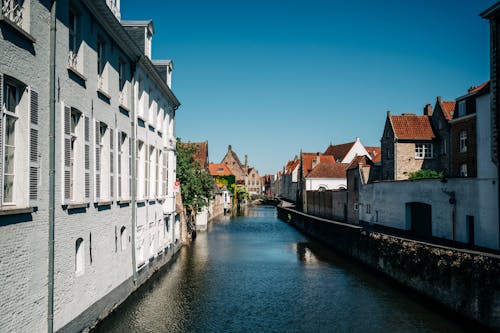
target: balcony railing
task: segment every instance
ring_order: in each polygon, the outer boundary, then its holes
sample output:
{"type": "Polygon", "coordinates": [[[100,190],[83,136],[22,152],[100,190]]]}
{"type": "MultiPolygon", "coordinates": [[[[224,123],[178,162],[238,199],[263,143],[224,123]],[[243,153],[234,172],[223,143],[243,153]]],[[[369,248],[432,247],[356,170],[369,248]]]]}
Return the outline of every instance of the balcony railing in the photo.
{"type": "Polygon", "coordinates": [[[70,50],[69,52],[68,59],[68,67],[73,68],[71,69],[77,70],[78,60],[78,54],[70,50]]]}
{"type": "Polygon", "coordinates": [[[17,25],[21,27],[22,27],[23,19],[23,13],[24,9],[19,0],[3,0],[2,3],[2,16],[8,19],[17,25]]]}

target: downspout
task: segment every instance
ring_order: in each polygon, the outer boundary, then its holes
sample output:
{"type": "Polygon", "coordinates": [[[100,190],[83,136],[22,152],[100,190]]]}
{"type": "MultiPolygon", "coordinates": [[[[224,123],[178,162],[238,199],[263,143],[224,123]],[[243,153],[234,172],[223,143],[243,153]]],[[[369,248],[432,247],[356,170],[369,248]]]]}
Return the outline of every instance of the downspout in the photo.
{"type": "Polygon", "coordinates": [[[394,150],[394,170],[395,175],[394,176],[394,180],[398,180],[398,139],[396,138],[393,140],[395,141],[394,150]]]}
{"type": "Polygon", "coordinates": [[[134,64],[131,68],[131,111],[131,132],[130,132],[132,144],[131,159],[132,160],[131,167],[132,180],[131,183],[131,194],[132,216],[132,237],[131,241],[133,278],[134,285],[136,285],[137,279],[136,252],[136,227],[137,223],[136,220],[137,216],[136,195],[137,188],[136,173],[136,150],[137,146],[136,141],[136,128],[135,105],[135,75],[136,69],[134,64]]]}
{"type": "Polygon", "coordinates": [[[56,67],[55,63],[56,51],[56,15],[57,1],[53,0],[50,15],[50,46],[49,89],[49,151],[49,231],[48,252],[49,256],[48,260],[49,264],[48,269],[48,299],[47,328],[48,333],[53,333],[54,329],[54,260],[55,212],[55,133],[56,103],[55,98],[56,86],[56,67]]]}

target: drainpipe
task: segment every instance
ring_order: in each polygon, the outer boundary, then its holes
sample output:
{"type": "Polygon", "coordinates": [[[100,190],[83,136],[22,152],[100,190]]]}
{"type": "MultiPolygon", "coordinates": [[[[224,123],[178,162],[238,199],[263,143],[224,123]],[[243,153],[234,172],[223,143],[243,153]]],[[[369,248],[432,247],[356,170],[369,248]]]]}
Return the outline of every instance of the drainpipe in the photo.
{"type": "MultiPolygon", "coordinates": [[[[131,161],[132,159],[131,168],[132,179],[131,184],[131,195],[132,217],[132,231],[131,236],[132,264],[134,285],[136,285],[137,279],[136,252],[136,220],[137,216],[136,197],[137,186],[136,177],[136,150],[137,146],[136,141],[136,128],[135,105],[135,71],[136,73],[135,63],[132,63],[131,70],[131,130],[131,140],[132,142],[131,161]]],[[[136,62],[140,61],[138,59],[136,62]]]]}
{"type": "Polygon", "coordinates": [[[397,180],[398,178],[398,139],[396,138],[393,140],[395,141],[394,150],[394,171],[395,175],[394,176],[394,180],[397,180]]]}
{"type": "Polygon", "coordinates": [[[49,203],[49,233],[48,250],[49,256],[48,260],[49,264],[48,269],[48,300],[47,329],[48,333],[53,333],[54,317],[54,246],[55,224],[55,136],[56,103],[55,96],[56,89],[55,85],[56,69],[55,61],[56,53],[56,15],[57,1],[53,0],[50,15],[50,48],[49,87],[49,108],[50,112],[49,119],[49,203]]]}

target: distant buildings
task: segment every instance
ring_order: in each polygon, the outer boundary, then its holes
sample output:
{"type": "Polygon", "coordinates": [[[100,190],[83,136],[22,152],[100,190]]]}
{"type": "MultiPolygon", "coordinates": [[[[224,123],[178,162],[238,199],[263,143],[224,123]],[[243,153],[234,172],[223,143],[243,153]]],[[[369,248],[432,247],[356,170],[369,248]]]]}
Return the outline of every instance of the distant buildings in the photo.
{"type": "Polygon", "coordinates": [[[248,158],[245,154],[245,160],[244,164],[242,164],[237,154],[232,150],[232,146],[228,145],[228,151],[220,163],[223,164],[228,168],[235,177],[236,181],[236,184],[245,185],[250,195],[262,195],[262,189],[261,178],[258,172],[255,168],[248,166],[248,158]]]}

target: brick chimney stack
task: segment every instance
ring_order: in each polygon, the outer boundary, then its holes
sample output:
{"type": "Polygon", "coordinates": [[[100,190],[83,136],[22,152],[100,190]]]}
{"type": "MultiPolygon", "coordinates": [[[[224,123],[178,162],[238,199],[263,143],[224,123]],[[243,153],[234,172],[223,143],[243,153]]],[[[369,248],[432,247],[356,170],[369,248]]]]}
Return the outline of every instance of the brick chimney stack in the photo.
{"type": "Polygon", "coordinates": [[[432,106],[431,104],[426,104],[424,108],[424,115],[428,116],[432,116],[433,111],[432,106]]]}

